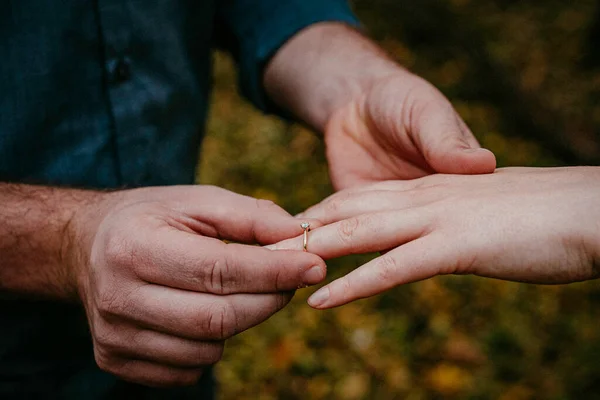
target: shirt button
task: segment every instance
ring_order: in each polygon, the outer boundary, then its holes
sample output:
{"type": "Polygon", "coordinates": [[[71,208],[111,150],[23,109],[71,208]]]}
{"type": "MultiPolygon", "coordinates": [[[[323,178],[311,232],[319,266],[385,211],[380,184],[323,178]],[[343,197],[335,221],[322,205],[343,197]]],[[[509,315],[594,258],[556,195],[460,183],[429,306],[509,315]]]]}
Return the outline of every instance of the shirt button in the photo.
{"type": "Polygon", "coordinates": [[[108,62],[109,79],[110,83],[116,85],[128,81],[131,77],[131,68],[129,60],[126,58],[120,58],[112,60],[108,62]]]}

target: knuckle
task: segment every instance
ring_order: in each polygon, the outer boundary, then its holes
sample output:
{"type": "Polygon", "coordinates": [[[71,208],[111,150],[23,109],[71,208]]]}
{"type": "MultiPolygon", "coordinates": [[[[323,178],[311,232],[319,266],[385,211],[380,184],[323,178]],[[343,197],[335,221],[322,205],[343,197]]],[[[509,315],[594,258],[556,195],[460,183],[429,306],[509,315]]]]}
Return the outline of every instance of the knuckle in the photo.
{"type": "Polygon", "coordinates": [[[226,287],[226,277],[229,277],[231,272],[231,264],[228,257],[225,255],[209,262],[205,285],[208,292],[219,295],[224,295],[228,294],[226,287]]]}
{"type": "Polygon", "coordinates": [[[129,319],[133,312],[133,310],[139,311],[141,306],[138,293],[142,286],[129,286],[125,288],[117,286],[100,291],[95,295],[94,306],[99,316],[103,319],[107,321],[113,322],[123,317],[129,319]]]}
{"type": "Polygon", "coordinates": [[[381,282],[393,282],[395,278],[398,266],[397,260],[393,256],[385,255],[378,258],[375,265],[375,270],[377,274],[378,280],[381,282]]]}
{"type": "Polygon", "coordinates": [[[116,291],[112,290],[104,290],[99,292],[96,297],[95,306],[100,316],[105,318],[109,318],[120,314],[121,306],[121,301],[119,296],[116,291]]]}
{"type": "MultiPolygon", "coordinates": [[[[347,276],[343,276],[345,277],[340,278],[340,282],[339,286],[338,293],[345,294],[353,293],[356,289],[351,286],[350,280],[347,276]]],[[[333,290],[335,286],[332,286],[331,290],[333,290]]]]}
{"type": "Polygon", "coordinates": [[[324,205],[324,210],[328,215],[335,214],[339,211],[343,202],[339,197],[333,197],[325,202],[324,205]]]}
{"type": "Polygon", "coordinates": [[[106,327],[102,327],[93,331],[93,335],[96,346],[104,352],[109,353],[113,353],[122,348],[120,338],[117,332],[110,328],[106,327]]]}
{"type": "Polygon", "coordinates": [[[357,229],[359,228],[360,222],[358,218],[354,217],[341,221],[339,225],[338,232],[339,237],[342,242],[350,247],[352,247],[354,237],[355,237],[357,229]]]}
{"type": "Polygon", "coordinates": [[[289,294],[280,293],[276,295],[276,311],[282,310],[288,303],[291,299],[292,296],[293,295],[289,294]]]}
{"type": "Polygon", "coordinates": [[[274,278],[275,291],[277,292],[281,291],[284,286],[285,276],[283,268],[276,268],[274,272],[274,278]]]}
{"type": "Polygon", "coordinates": [[[348,191],[344,192],[341,192],[331,197],[326,201],[325,205],[325,209],[326,213],[335,215],[343,210],[345,206],[351,199],[353,194],[348,191]]]}
{"type": "Polygon", "coordinates": [[[212,351],[210,360],[210,364],[215,364],[221,361],[223,356],[224,350],[224,346],[225,345],[221,344],[217,346],[216,346],[214,350],[212,351]]]}
{"type": "Polygon", "coordinates": [[[477,254],[462,254],[455,262],[448,265],[444,271],[443,267],[440,271],[441,275],[442,274],[469,275],[474,273],[478,262],[477,254]]]}
{"type": "Polygon", "coordinates": [[[205,334],[212,338],[219,340],[223,340],[231,337],[236,334],[237,323],[234,308],[227,303],[223,304],[214,304],[209,306],[208,316],[202,325],[205,334]]]}
{"type": "Polygon", "coordinates": [[[106,240],[104,249],[105,259],[109,265],[121,268],[131,268],[135,265],[135,261],[136,246],[132,240],[126,238],[119,234],[113,234],[106,240]]]}
{"type": "Polygon", "coordinates": [[[347,301],[350,299],[356,298],[357,289],[360,289],[353,285],[350,278],[346,275],[334,281],[334,283],[329,286],[330,297],[340,300],[341,299],[347,301]]]}

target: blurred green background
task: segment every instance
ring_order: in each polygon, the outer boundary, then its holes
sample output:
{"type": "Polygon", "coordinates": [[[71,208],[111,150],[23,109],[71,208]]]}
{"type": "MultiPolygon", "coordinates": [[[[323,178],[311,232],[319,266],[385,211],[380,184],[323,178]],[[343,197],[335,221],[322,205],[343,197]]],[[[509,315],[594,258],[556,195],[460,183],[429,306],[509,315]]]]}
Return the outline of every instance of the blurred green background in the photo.
{"type": "MultiPolygon", "coordinates": [[[[312,310],[304,302],[314,289],[300,290],[290,306],[268,322],[229,341],[223,362],[217,367],[221,399],[600,399],[600,286],[596,282],[559,287],[541,287],[465,277],[442,277],[397,288],[387,293],[324,313],[312,310]]],[[[448,96],[483,144],[496,152],[500,166],[600,165],[600,28],[599,1],[587,0],[568,1],[500,0],[354,0],[353,6],[365,25],[365,29],[401,63],[432,82],[448,96]]],[[[236,94],[234,67],[227,55],[216,53],[215,90],[208,135],[202,151],[198,182],[219,185],[237,192],[273,200],[294,214],[328,196],[333,191],[329,185],[323,144],[317,136],[301,127],[258,114],[236,94]]],[[[329,262],[329,280],[342,275],[370,258],[350,257],[329,262]]]]}

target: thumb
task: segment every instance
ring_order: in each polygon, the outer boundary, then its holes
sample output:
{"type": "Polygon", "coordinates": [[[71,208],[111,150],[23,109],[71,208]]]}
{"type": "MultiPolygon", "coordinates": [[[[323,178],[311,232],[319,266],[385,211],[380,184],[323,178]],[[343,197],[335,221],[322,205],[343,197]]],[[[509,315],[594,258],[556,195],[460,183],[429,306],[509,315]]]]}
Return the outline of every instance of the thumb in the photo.
{"type": "Polygon", "coordinates": [[[481,147],[475,137],[450,104],[444,98],[438,101],[428,102],[428,106],[423,111],[415,120],[417,125],[413,130],[416,134],[416,142],[430,167],[438,173],[455,174],[478,174],[493,173],[496,168],[496,160],[494,154],[490,151],[481,147]]]}

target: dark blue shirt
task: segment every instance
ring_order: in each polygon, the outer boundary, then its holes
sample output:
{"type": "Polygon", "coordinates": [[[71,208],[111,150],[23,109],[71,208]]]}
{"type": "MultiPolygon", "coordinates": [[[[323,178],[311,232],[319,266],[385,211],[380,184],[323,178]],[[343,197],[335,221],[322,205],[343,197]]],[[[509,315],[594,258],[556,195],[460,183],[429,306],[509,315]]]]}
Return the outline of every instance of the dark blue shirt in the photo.
{"type": "MultiPolygon", "coordinates": [[[[356,22],[344,0],[78,0],[7,0],[0,3],[0,181],[108,188],[192,183],[203,131],[210,88],[211,46],[218,41],[234,54],[240,68],[240,85],[244,94],[260,108],[268,112],[268,102],[262,93],[261,76],[264,64],[285,41],[302,28],[319,21],[356,22]]],[[[24,299],[0,292],[0,398],[38,394],[43,397],[99,398],[138,397],[154,398],[173,397],[211,398],[212,389],[210,373],[197,387],[172,391],[151,390],[122,382],[100,371],[95,364],[85,316],[80,306],[24,299]]]]}

